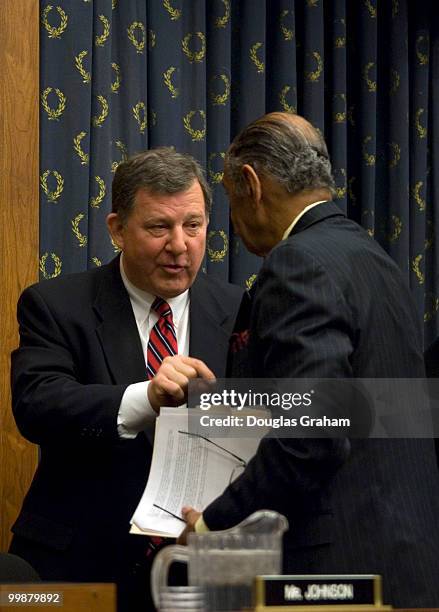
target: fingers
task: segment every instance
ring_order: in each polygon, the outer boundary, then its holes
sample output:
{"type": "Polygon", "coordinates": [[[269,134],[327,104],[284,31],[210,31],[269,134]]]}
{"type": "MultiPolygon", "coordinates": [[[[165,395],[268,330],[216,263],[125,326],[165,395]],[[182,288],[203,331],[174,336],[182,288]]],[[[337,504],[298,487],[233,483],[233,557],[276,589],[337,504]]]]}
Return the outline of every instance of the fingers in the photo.
{"type": "Polygon", "coordinates": [[[183,507],[182,510],[182,515],[188,526],[193,527],[195,527],[195,524],[201,514],[200,512],[191,507],[183,507]]]}
{"type": "Polygon", "coordinates": [[[148,398],[153,409],[157,412],[162,405],[178,406],[185,402],[187,398],[187,392],[189,381],[198,377],[212,380],[215,379],[214,373],[200,360],[190,357],[176,355],[165,358],[155,376],[151,381],[148,387],[148,398]]]}
{"type": "MultiPolygon", "coordinates": [[[[198,377],[208,379],[214,380],[216,378],[214,374],[203,361],[192,357],[184,356],[174,356],[178,357],[181,362],[181,367],[185,366],[189,368],[196,373],[192,378],[198,377]]],[[[168,359],[173,359],[172,357],[168,359]]]]}
{"type": "Polygon", "coordinates": [[[195,524],[201,515],[202,514],[190,506],[186,506],[182,508],[182,517],[186,520],[187,524],[177,540],[177,544],[183,545],[187,544],[187,535],[191,532],[195,531],[195,524]]]}

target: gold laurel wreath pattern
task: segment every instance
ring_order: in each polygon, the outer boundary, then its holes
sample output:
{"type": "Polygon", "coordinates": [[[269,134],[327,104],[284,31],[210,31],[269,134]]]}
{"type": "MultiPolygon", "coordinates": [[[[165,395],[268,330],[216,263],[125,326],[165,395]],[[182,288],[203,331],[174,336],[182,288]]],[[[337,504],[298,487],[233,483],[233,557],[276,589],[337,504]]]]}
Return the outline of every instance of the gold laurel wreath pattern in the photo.
{"type": "Polygon", "coordinates": [[[285,41],[289,41],[293,40],[294,36],[294,31],[291,29],[286,27],[283,22],[286,16],[288,16],[290,12],[287,8],[281,12],[280,17],[280,27],[283,37],[285,41]]]}
{"type": "Polygon", "coordinates": [[[258,73],[264,73],[265,67],[265,65],[263,61],[259,60],[258,56],[257,55],[259,49],[263,46],[263,42],[256,42],[255,44],[251,46],[250,51],[250,57],[252,61],[256,67],[258,73]]]}
{"type": "Polygon", "coordinates": [[[100,47],[104,46],[105,43],[109,37],[110,33],[110,23],[107,17],[103,15],[99,15],[99,19],[101,22],[103,26],[103,33],[100,35],[95,37],[95,45],[100,47]]]}
{"type": "Polygon", "coordinates": [[[88,50],[83,50],[76,56],[75,57],[75,65],[77,69],[81,75],[85,84],[87,84],[91,82],[91,73],[85,70],[84,66],[83,65],[83,61],[88,54],[88,50]]]}
{"type": "Polygon", "coordinates": [[[230,19],[230,0],[221,0],[225,8],[225,9],[224,13],[222,17],[218,17],[215,19],[214,26],[217,28],[225,28],[227,25],[230,19]]]}
{"type": "Polygon", "coordinates": [[[164,0],[163,3],[164,8],[167,10],[170,16],[171,20],[175,21],[179,19],[181,16],[181,10],[173,7],[172,6],[169,0],[164,0]]]}
{"type": "Polygon", "coordinates": [[[213,82],[219,79],[224,83],[225,88],[223,94],[215,94],[211,89],[211,100],[214,105],[225,105],[230,95],[230,81],[226,74],[221,74],[219,75],[215,75],[212,79],[212,86],[213,82]]]}
{"type": "Polygon", "coordinates": [[[101,95],[98,95],[97,98],[100,101],[102,108],[100,115],[96,116],[93,116],[92,121],[93,125],[96,127],[101,127],[103,124],[109,113],[109,106],[107,101],[105,97],[101,95]]]}
{"type": "Polygon", "coordinates": [[[208,171],[209,177],[213,184],[217,184],[221,183],[224,174],[222,171],[216,172],[212,169],[212,163],[215,158],[219,155],[224,161],[225,157],[225,152],[218,153],[214,152],[209,155],[208,162],[208,171]]]}
{"type": "Polygon", "coordinates": [[[432,319],[439,309],[439,299],[435,295],[430,292],[424,295],[426,300],[427,296],[431,299],[431,302],[432,306],[431,311],[427,310],[424,315],[424,323],[426,323],[432,319]]]}
{"type": "Polygon", "coordinates": [[[421,125],[420,121],[420,117],[424,112],[424,108],[418,108],[415,114],[415,126],[420,139],[424,139],[427,135],[427,129],[421,125]]]}
{"type": "Polygon", "coordinates": [[[369,78],[369,71],[375,66],[375,62],[368,62],[364,68],[363,71],[363,77],[367,85],[368,91],[371,92],[376,92],[377,90],[377,83],[369,78]]]}
{"type": "Polygon", "coordinates": [[[59,120],[64,111],[66,107],[66,97],[62,91],[55,87],[55,92],[58,98],[58,105],[56,109],[50,107],[47,100],[49,95],[54,89],[51,87],[47,87],[42,94],[42,105],[48,116],[49,120],[59,120]]]}
{"type": "Polygon", "coordinates": [[[74,145],[74,149],[78,155],[81,161],[81,165],[88,165],[89,161],[89,155],[83,151],[80,144],[83,138],[86,136],[87,132],[83,131],[81,131],[73,140],[74,145]]]}
{"type": "Polygon", "coordinates": [[[61,174],[55,170],[47,170],[40,176],[40,184],[43,190],[47,197],[48,202],[54,203],[58,200],[62,193],[64,188],[64,180],[61,174]],[[55,179],[56,179],[57,185],[56,189],[53,191],[49,191],[47,180],[52,173],[55,179]]]}
{"type": "Polygon", "coordinates": [[[182,48],[184,53],[188,58],[190,62],[201,62],[204,58],[206,51],[206,39],[204,34],[198,31],[194,34],[193,33],[189,33],[183,38],[182,43],[182,48]],[[198,51],[191,51],[189,46],[194,35],[198,38],[201,42],[201,49],[198,51]]]}
{"type": "Polygon", "coordinates": [[[145,102],[139,101],[132,109],[134,117],[138,124],[140,133],[143,135],[147,126],[147,116],[145,102]],[[141,112],[143,112],[143,119],[141,116],[141,112]]]}
{"type": "Polygon", "coordinates": [[[90,260],[98,267],[100,267],[102,264],[102,262],[99,258],[95,257],[94,257],[90,260]]]}
{"type": "Polygon", "coordinates": [[[392,215],[393,229],[390,235],[388,236],[389,242],[395,242],[399,237],[401,233],[402,229],[402,223],[401,219],[397,216],[396,215],[392,215]]]}
{"type": "Polygon", "coordinates": [[[389,163],[389,168],[395,168],[398,164],[400,160],[401,154],[401,150],[400,146],[396,143],[391,142],[393,143],[389,143],[389,147],[391,148],[392,152],[392,157],[389,163]]]}
{"type": "Polygon", "coordinates": [[[199,141],[203,140],[206,134],[206,116],[205,111],[201,110],[196,111],[192,110],[183,118],[183,123],[186,130],[191,136],[193,141],[199,141]],[[197,111],[203,121],[204,125],[203,129],[199,130],[200,129],[193,129],[191,125],[191,121],[193,117],[197,113],[197,111]]]}
{"type": "Polygon", "coordinates": [[[308,7],[317,7],[318,5],[318,0],[307,0],[307,3],[308,7]]]}
{"type": "Polygon", "coordinates": [[[58,27],[51,26],[48,21],[47,18],[53,7],[52,5],[47,5],[42,14],[42,22],[45,28],[48,33],[48,38],[60,38],[63,32],[66,30],[68,22],[68,17],[64,10],[59,6],[55,7],[60,17],[60,22],[58,27]]]}
{"type": "Polygon", "coordinates": [[[111,171],[113,173],[115,172],[119,164],[124,161],[128,158],[128,151],[127,146],[121,141],[119,140],[115,142],[116,147],[121,151],[121,160],[112,162],[111,171]]]}
{"type": "Polygon", "coordinates": [[[71,222],[72,227],[72,231],[78,240],[79,247],[85,247],[87,244],[87,236],[83,235],[80,231],[79,229],[79,225],[80,221],[84,218],[84,214],[83,213],[79,213],[71,222]]]}
{"type": "Polygon", "coordinates": [[[347,193],[346,171],[343,167],[339,169],[334,169],[334,178],[336,178],[336,176],[341,175],[343,179],[343,184],[342,186],[338,186],[336,185],[335,189],[335,193],[336,199],[341,199],[345,197],[347,193]]]}
{"type": "Polygon", "coordinates": [[[110,240],[113,247],[115,253],[117,253],[121,252],[121,248],[115,243],[114,239],[110,236],[110,240]]]}
{"type": "Polygon", "coordinates": [[[116,73],[116,77],[115,82],[111,83],[111,91],[116,94],[118,93],[120,88],[121,82],[121,72],[120,68],[118,64],[112,61],[111,66],[116,73]]]}
{"type": "Polygon", "coordinates": [[[422,197],[420,192],[424,184],[424,182],[422,181],[418,181],[415,185],[412,190],[412,195],[414,199],[418,206],[420,212],[421,212],[425,211],[426,205],[426,201],[422,197]]]}
{"type": "Polygon", "coordinates": [[[117,0],[112,0],[112,10],[114,10],[116,8],[117,4],[117,0]]]}
{"type": "Polygon", "coordinates": [[[363,141],[363,148],[362,146],[363,154],[363,158],[366,163],[366,165],[370,166],[374,166],[376,162],[376,155],[367,153],[366,149],[366,145],[372,140],[372,136],[366,136],[363,141]]]}
{"type": "Polygon", "coordinates": [[[346,37],[344,36],[339,36],[335,38],[335,39],[334,45],[336,49],[345,48],[346,44],[346,37]]]}
{"type": "Polygon", "coordinates": [[[365,0],[364,3],[372,19],[377,17],[377,11],[376,7],[374,7],[370,0],[365,0]]]}
{"type": "MultiPolygon", "coordinates": [[[[369,215],[371,216],[373,224],[374,222],[374,212],[375,211],[366,209],[362,213],[362,219],[364,219],[369,215]]],[[[369,235],[369,236],[374,237],[375,232],[374,228],[367,228],[366,230],[369,235]]],[[[365,227],[365,223],[366,222],[362,221],[362,226],[365,227]]]]}
{"type": "Polygon", "coordinates": [[[222,230],[213,230],[209,232],[207,238],[207,250],[210,261],[215,263],[223,261],[227,253],[228,249],[228,238],[226,232],[222,230]],[[223,249],[213,249],[211,245],[212,239],[218,235],[223,241],[223,249]]]}
{"type": "Polygon", "coordinates": [[[106,188],[104,180],[99,176],[95,176],[95,180],[99,187],[99,194],[95,197],[91,198],[89,203],[92,208],[99,208],[99,207],[103,200],[106,194],[106,188]]]}
{"type": "Polygon", "coordinates": [[[424,284],[425,278],[425,277],[420,268],[423,257],[423,256],[424,255],[420,254],[413,259],[412,264],[412,270],[415,274],[417,278],[420,285],[424,284]]]}
{"type": "Polygon", "coordinates": [[[399,0],[392,0],[392,18],[395,18],[399,11],[399,0]]]}
{"type": "Polygon", "coordinates": [[[46,261],[49,255],[49,253],[47,252],[41,256],[39,264],[39,268],[44,278],[47,279],[55,278],[61,274],[62,266],[62,262],[60,258],[56,254],[52,252],[50,255],[52,260],[54,264],[54,270],[52,274],[49,274],[46,269],[46,261]]]}
{"type": "Polygon", "coordinates": [[[171,78],[173,74],[176,70],[176,66],[170,66],[163,74],[164,82],[168,89],[171,94],[171,97],[175,99],[179,96],[179,89],[172,84],[171,78]]]}
{"type": "Polygon", "coordinates": [[[395,94],[399,88],[400,84],[400,76],[397,70],[392,69],[391,74],[391,81],[390,94],[395,94]]]}
{"type": "Polygon", "coordinates": [[[333,115],[333,119],[334,123],[343,123],[345,122],[347,117],[346,104],[346,95],[342,93],[336,93],[338,94],[334,94],[333,99],[334,103],[335,103],[337,99],[341,99],[343,103],[344,107],[344,111],[334,111],[333,115]]]}
{"type": "Polygon", "coordinates": [[[149,29],[148,32],[148,40],[149,48],[152,49],[156,46],[156,33],[151,29],[149,29]]]}
{"type": "MultiPolygon", "coordinates": [[[[286,97],[289,91],[292,89],[290,85],[285,85],[279,94],[280,103],[283,110],[294,114],[297,112],[297,107],[292,105],[288,104],[286,97]]],[[[293,91],[297,90],[294,86],[293,91]]]]}
{"type": "Polygon", "coordinates": [[[423,53],[419,48],[419,44],[423,42],[425,40],[428,46],[429,38],[430,37],[421,35],[417,38],[415,47],[416,49],[416,54],[418,59],[419,65],[423,66],[428,64],[429,59],[427,53],[423,53]]]}
{"type": "Polygon", "coordinates": [[[313,54],[312,55],[316,61],[317,65],[317,69],[313,71],[309,71],[305,72],[306,79],[309,81],[313,82],[317,82],[319,79],[322,73],[323,69],[323,61],[319,52],[315,51],[311,53],[313,54]]]}
{"type": "Polygon", "coordinates": [[[245,282],[246,288],[249,291],[254,283],[257,277],[257,274],[253,273],[255,274],[250,275],[248,279],[247,278],[245,282]]]}
{"type": "Polygon", "coordinates": [[[141,54],[143,53],[145,46],[146,38],[145,27],[142,22],[134,21],[127,29],[128,38],[132,43],[136,50],[136,53],[141,54]],[[142,36],[141,40],[138,40],[135,35],[136,30],[140,30],[142,36]]]}

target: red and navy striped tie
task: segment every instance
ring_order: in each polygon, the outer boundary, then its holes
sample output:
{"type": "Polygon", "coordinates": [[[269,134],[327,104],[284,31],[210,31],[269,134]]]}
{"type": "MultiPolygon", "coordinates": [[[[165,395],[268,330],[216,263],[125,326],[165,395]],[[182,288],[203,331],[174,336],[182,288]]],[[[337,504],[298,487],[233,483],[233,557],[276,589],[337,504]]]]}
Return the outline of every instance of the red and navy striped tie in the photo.
{"type": "Polygon", "coordinates": [[[152,379],[156,374],[164,358],[178,353],[177,339],[173,322],[172,312],[171,308],[167,302],[161,298],[157,297],[153,303],[151,308],[160,316],[150,333],[147,350],[147,372],[148,380],[152,379]]]}

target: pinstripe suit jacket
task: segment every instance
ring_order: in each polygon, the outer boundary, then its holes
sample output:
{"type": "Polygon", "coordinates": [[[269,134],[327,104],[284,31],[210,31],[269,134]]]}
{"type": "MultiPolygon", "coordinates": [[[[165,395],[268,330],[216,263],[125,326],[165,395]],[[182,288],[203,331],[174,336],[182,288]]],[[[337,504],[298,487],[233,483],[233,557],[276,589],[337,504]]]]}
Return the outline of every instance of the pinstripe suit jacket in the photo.
{"type": "MultiPolygon", "coordinates": [[[[439,480],[431,440],[264,439],[243,475],[204,511],[204,518],[210,529],[222,529],[237,523],[256,509],[271,508],[286,515],[290,525],[284,548],[284,570],[289,573],[376,573],[384,575],[385,601],[398,607],[439,606],[439,585],[435,566],[439,555],[438,511],[439,480]]],[[[299,221],[288,238],[277,245],[266,258],[257,280],[250,312],[247,377],[366,378],[423,377],[424,373],[418,319],[410,294],[395,263],[361,227],[346,218],[334,203],[325,203],[308,211],[299,221]]]]}

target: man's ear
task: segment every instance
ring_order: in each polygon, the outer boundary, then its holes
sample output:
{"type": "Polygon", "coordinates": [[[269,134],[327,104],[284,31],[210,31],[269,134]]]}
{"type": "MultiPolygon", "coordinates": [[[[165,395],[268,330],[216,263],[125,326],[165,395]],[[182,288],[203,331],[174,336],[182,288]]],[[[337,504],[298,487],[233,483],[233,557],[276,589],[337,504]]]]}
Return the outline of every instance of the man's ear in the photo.
{"type": "Polygon", "coordinates": [[[252,166],[248,164],[244,164],[242,167],[242,172],[247,191],[247,194],[254,204],[258,204],[261,200],[262,196],[262,191],[261,182],[256,172],[252,166]]]}
{"type": "Polygon", "coordinates": [[[124,247],[123,225],[117,213],[109,213],[106,219],[106,222],[108,230],[114,242],[122,251],[124,247]]]}

